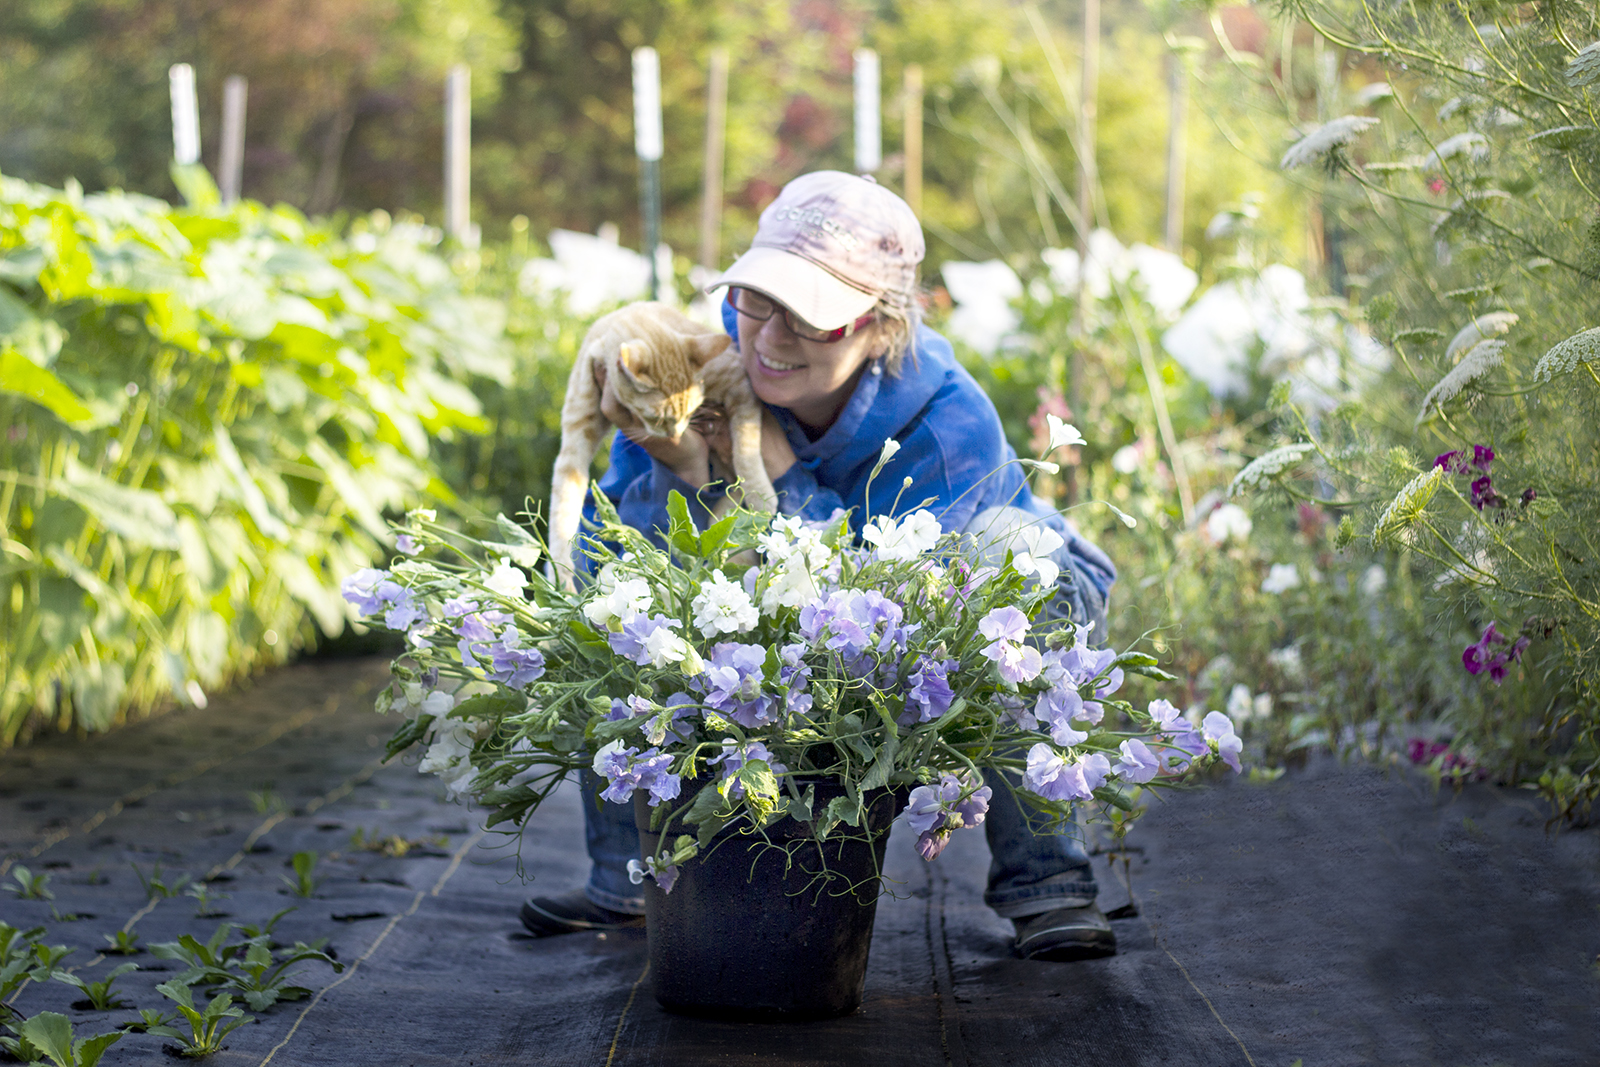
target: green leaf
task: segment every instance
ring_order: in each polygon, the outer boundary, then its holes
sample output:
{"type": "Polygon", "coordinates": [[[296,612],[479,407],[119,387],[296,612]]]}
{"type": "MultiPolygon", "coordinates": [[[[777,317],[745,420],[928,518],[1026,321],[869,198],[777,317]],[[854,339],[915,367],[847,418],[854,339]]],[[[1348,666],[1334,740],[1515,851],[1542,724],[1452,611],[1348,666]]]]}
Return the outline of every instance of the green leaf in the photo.
{"type": "Polygon", "coordinates": [[[154,548],[177,549],[181,543],[177,533],[177,518],[158,493],[117,484],[75,461],[68,461],[62,480],[54,484],[59,492],[85,508],[103,528],[130,541],[154,548]]]}
{"type": "Polygon", "coordinates": [[[78,1067],[95,1067],[107,1049],[121,1039],[124,1033],[117,1031],[83,1039],[75,1043],[74,1050],[77,1060],[78,1067]]]}
{"type": "Polygon", "coordinates": [[[49,370],[37,365],[15,348],[8,346],[0,350],[0,391],[25,397],[45,408],[70,425],[84,424],[93,420],[93,412],[49,370]]]}
{"type": "Polygon", "coordinates": [[[681,493],[673,490],[669,492],[667,510],[670,520],[669,540],[673,547],[689,555],[699,555],[700,551],[699,531],[694,525],[688,513],[686,500],[681,493]]]}
{"type": "Polygon", "coordinates": [[[73,1030],[70,1020],[64,1015],[54,1012],[44,1011],[23,1021],[15,1030],[23,1038],[45,1053],[61,1067],[73,1067],[73,1030]]]}
{"type": "Polygon", "coordinates": [[[495,718],[522,712],[526,707],[526,701],[520,697],[515,697],[499,693],[492,693],[470,697],[460,702],[448,717],[472,719],[495,718]]]}
{"type": "Polygon", "coordinates": [[[700,555],[708,559],[726,543],[734,528],[736,516],[729,515],[714,524],[700,536],[699,543],[700,555]]]}
{"type": "Polygon", "coordinates": [[[207,209],[219,206],[221,202],[220,193],[210,174],[201,163],[181,164],[173,162],[169,170],[174,184],[190,208],[207,209]]]}

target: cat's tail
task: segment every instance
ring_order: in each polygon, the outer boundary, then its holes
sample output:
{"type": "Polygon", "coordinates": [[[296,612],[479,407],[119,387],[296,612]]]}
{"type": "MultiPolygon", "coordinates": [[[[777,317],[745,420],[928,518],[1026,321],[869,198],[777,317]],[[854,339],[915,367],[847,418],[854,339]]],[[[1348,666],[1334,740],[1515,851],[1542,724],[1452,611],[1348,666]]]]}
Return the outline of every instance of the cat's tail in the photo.
{"type": "Polygon", "coordinates": [[[574,543],[581,523],[583,503],[588,485],[587,463],[581,466],[572,458],[559,455],[552,473],[552,491],[549,526],[551,578],[559,581],[568,592],[576,590],[573,559],[574,543]]]}

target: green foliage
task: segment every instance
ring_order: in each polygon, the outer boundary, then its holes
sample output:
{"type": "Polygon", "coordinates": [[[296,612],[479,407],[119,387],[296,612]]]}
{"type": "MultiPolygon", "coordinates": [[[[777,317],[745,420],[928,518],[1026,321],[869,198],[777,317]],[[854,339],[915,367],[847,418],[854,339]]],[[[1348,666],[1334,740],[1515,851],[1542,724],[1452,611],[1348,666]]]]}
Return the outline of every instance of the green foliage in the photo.
{"type": "Polygon", "coordinates": [[[186,894],[196,900],[195,917],[202,918],[211,917],[220,914],[215,907],[216,902],[230,898],[230,894],[218,891],[203,883],[193,883],[185,890],[186,894]]]}
{"type": "Polygon", "coordinates": [[[301,851],[293,854],[291,864],[294,874],[292,878],[286,875],[280,877],[296,896],[308,898],[312,896],[321,881],[313,876],[318,860],[318,854],[314,851],[301,851]]]}
{"type": "Polygon", "coordinates": [[[124,955],[140,954],[144,950],[138,945],[140,934],[130,931],[121,930],[103,936],[108,945],[100,951],[107,954],[124,955]]]}
{"type": "Polygon", "coordinates": [[[500,308],[462,295],[448,266],[431,252],[436,233],[375,217],[350,242],[286,209],[254,204],[179,208],[127,194],[86,195],[0,178],[0,350],[7,360],[0,390],[0,507],[6,565],[0,569],[0,627],[17,637],[0,648],[0,744],[50,721],[92,731],[167,699],[203,702],[204,692],[259,664],[278,662],[314,637],[312,622],[334,635],[344,626],[345,612],[330,579],[381,556],[389,537],[381,515],[423,493],[453,499],[433,467],[433,440],[486,427],[477,400],[455,378],[505,376],[500,308]]]}
{"type": "Polygon", "coordinates": [[[159,862],[154,863],[148,876],[144,874],[136,863],[130,862],[130,866],[134,871],[145,893],[147,900],[168,899],[177,896],[189,882],[189,875],[180,872],[174,880],[168,881],[159,862]]]}
{"type": "Polygon", "coordinates": [[[47,1010],[16,1024],[5,1024],[17,1037],[11,1038],[0,1037],[0,1046],[18,1060],[29,1065],[49,1063],[57,1067],[94,1067],[108,1048],[124,1035],[119,1031],[86,1038],[75,1038],[73,1026],[66,1016],[47,1010]]]}
{"type": "Polygon", "coordinates": [[[190,988],[177,979],[157,985],[156,989],[173,1002],[187,1026],[186,1030],[168,1025],[150,1025],[147,1033],[174,1038],[178,1041],[181,1054],[187,1057],[199,1057],[209,1055],[221,1050],[223,1040],[236,1028],[254,1020],[240,1008],[232,1006],[234,1000],[229,994],[219,993],[209,1001],[203,1009],[196,1008],[190,988]]]}
{"type": "Polygon", "coordinates": [[[234,927],[233,923],[222,923],[207,942],[202,943],[192,934],[183,934],[174,942],[157,943],[151,946],[151,953],[159,958],[176,960],[187,964],[188,968],[172,981],[185,985],[203,981],[209,976],[226,974],[243,950],[240,945],[224,946],[234,927]]]}
{"type": "Polygon", "coordinates": [[[130,1007],[127,1003],[114,993],[112,987],[116,979],[121,976],[139,969],[137,964],[129,962],[120,965],[112,970],[100,981],[90,982],[75,974],[59,971],[52,975],[53,979],[76,988],[83,992],[85,998],[93,1009],[102,1011],[130,1007]]]}
{"type": "Polygon", "coordinates": [[[277,925],[283,917],[297,910],[299,906],[291,906],[274,913],[264,924],[240,924],[238,928],[243,937],[247,940],[253,940],[264,937],[270,939],[277,925]]]}
{"type": "MultiPolygon", "coordinates": [[[[1372,292],[1368,319],[1396,353],[1394,370],[1343,418],[1317,426],[1291,408],[1281,428],[1319,445],[1318,480],[1339,490],[1374,547],[1391,547],[1416,575],[1420,604],[1452,632],[1440,651],[1475,697],[1448,709],[1444,716],[1460,742],[1504,778],[1529,781],[1569,818],[1586,818],[1600,769],[1600,400],[1595,327],[1600,323],[1600,274],[1586,257],[1600,208],[1594,86],[1568,75],[1581,49],[1600,34],[1600,16],[1591,8],[1560,4],[1464,9],[1436,4],[1408,10],[1309,0],[1293,5],[1335,45],[1380,63],[1394,90],[1373,107],[1382,123],[1365,135],[1359,152],[1336,158],[1321,191],[1348,226],[1342,254],[1372,292]],[[1469,644],[1483,649],[1480,674],[1468,676],[1460,660],[1469,644]]],[[[1279,496],[1304,497],[1312,486],[1286,476],[1274,487],[1279,496]]]]}
{"type": "Polygon", "coordinates": [[[28,867],[18,864],[13,868],[12,875],[16,884],[4,883],[0,888],[23,899],[44,900],[54,900],[54,893],[47,888],[51,876],[47,873],[33,874],[28,867]]]}
{"type": "Polygon", "coordinates": [[[307,961],[327,962],[336,973],[343,972],[344,966],[322,951],[300,942],[276,956],[263,940],[250,941],[242,958],[237,961],[236,968],[219,975],[223,988],[236,991],[253,1010],[264,1011],[279,1001],[300,1000],[311,992],[307,987],[287,984],[291,975],[284,973],[295,964],[307,961]]]}

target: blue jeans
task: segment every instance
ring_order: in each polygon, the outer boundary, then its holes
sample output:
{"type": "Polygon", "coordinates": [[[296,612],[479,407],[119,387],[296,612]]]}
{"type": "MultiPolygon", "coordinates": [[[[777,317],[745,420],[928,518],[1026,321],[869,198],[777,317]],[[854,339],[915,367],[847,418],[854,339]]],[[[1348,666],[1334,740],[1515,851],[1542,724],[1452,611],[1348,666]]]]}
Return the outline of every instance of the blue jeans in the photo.
{"type": "MultiPolygon", "coordinates": [[[[1003,918],[1024,918],[1060,908],[1093,905],[1098,892],[1079,819],[1058,827],[1033,826],[1001,773],[992,771],[984,773],[993,794],[984,826],[992,857],[984,901],[1003,918]]],[[[604,784],[591,770],[580,771],[587,848],[593,864],[585,892],[592,902],[614,911],[638,915],[645,911],[642,891],[628,880],[627,860],[639,858],[639,842],[631,805],[605,802],[598,795],[604,784]]],[[[1070,617],[1077,622],[1094,624],[1094,638],[1104,640],[1107,594],[1116,572],[1110,560],[1094,545],[1068,530],[1065,545],[1052,556],[1060,568],[1057,589],[1040,621],[1070,617]]],[[[994,563],[1003,560],[1007,539],[1020,527],[1038,521],[1037,517],[1014,507],[998,507],[979,512],[963,531],[973,536],[978,554],[994,563]]]]}

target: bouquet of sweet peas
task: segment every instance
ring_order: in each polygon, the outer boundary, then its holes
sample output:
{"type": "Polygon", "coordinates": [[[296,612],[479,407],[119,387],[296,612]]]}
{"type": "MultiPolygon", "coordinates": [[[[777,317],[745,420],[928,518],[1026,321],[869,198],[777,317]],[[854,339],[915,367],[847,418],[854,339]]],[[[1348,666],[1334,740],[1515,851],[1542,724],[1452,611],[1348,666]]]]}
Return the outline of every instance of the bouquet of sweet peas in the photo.
{"type": "Polygon", "coordinates": [[[597,526],[584,544],[593,567],[574,593],[537,570],[541,546],[520,525],[500,516],[494,540],[468,537],[440,525],[429,510],[411,511],[396,543],[403,557],[388,570],[361,570],[343,582],[344,594],[367,618],[406,635],[407,646],[377,707],[407,715],[389,744],[391,755],[423,742],[422,771],[439,774],[451,796],[468,795],[490,811],[489,825],[521,823],[569,773],[589,767],[604,781],[603,798],[622,804],[643,790],[656,827],[690,827],[632,868],[670,891],[678,865],[697,855],[724,826],[754,833],[787,816],[808,824],[818,840],[862,828],[870,792],[888,787],[909,795],[902,817],[919,833],[918,851],[932,860],[956,829],[981,825],[991,794],[982,772],[999,769],[1028,806],[1062,820],[1082,801],[1128,809],[1137,787],[1169,784],[1220,759],[1238,771],[1240,741],[1222,713],[1195,724],[1164,700],[1139,710],[1115,696],[1127,670],[1168,679],[1146,653],[1093,648],[1085,625],[1040,621],[1056,582],[1059,535],[1044,525],[1023,529],[1004,550],[980,553],[923,507],[869,518],[856,541],[844,512],[823,523],[737,510],[701,531],[675,493],[663,547],[624,523],[597,489],[597,526]],[[823,779],[842,785],[843,794],[817,805],[814,784],[823,779]]]}

